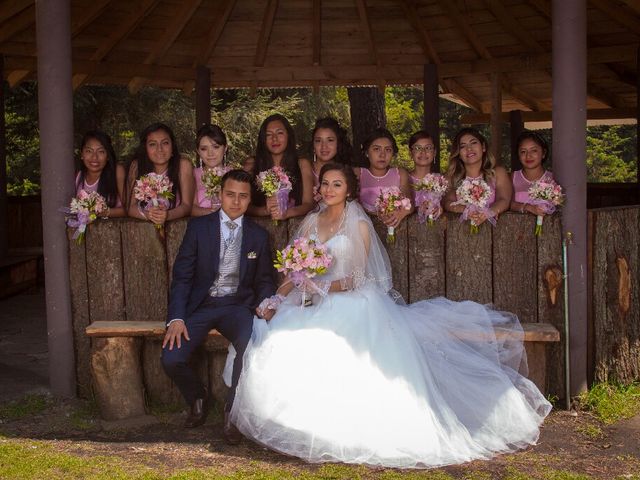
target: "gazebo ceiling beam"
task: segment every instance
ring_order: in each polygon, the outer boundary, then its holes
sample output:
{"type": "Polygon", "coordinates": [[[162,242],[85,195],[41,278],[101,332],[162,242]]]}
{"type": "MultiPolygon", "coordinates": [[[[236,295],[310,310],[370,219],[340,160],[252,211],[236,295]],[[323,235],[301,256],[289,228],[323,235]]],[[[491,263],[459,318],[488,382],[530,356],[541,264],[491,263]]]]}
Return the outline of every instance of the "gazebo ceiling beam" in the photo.
{"type": "Polygon", "coordinates": [[[312,57],[312,61],[313,65],[317,66],[321,64],[322,27],[321,6],[321,0],[313,0],[312,33],[313,50],[312,57]]]}
{"type": "Polygon", "coordinates": [[[492,56],[488,50],[480,40],[474,31],[467,22],[451,0],[438,0],[439,6],[447,13],[450,20],[460,29],[479,56],[485,59],[491,59],[492,56]]]}
{"type": "MultiPolygon", "coordinates": [[[[91,60],[99,62],[107,56],[115,46],[127,36],[150,12],[157,4],[160,0],[144,0],[141,6],[124,22],[116,29],[113,32],[105,42],[101,44],[91,57],[91,60]]],[[[73,80],[73,88],[76,89],[84,83],[87,77],[86,75],[74,75],[73,80]]]]}
{"type": "Polygon", "coordinates": [[[507,75],[501,75],[501,85],[503,90],[516,100],[529,109],[533,111],[537,111],[544,110],[546,107],[534,97],[511,83],[509,79],[505,78],[507,75]]]}
{"type": "MultiPolygon", "coordinates": [[[[144,65],[154,64],[159,59],[163,57],[181,33],[187,24],[192,19],[193,15],[202,2],[202,0],[191,0],[180,4],[177,17],[171,17],[170,24],[158,41],[156,45],[148,54],[143,63],[144,65]]],[[[128,88],[130,92],[135,93],[145,84],[145,78],[135,76],[129,83],[128,88]]]]}
{"type": "Polygon", "coordinates": [[[4,1],[0,8],[0,24],[23,11],[34,4],[34,0],[10,0],[8,1],[4,1]]]}
{"type": "Polygon", "coordinates": [[[501,0],[485,0],[485,2],[496,19],[497,19],[501,26],[515,38],[526,46],[530,51],[537,52],[544,52],[545,50],[532,36],[528,34],[526,29],[507,9],[501,0]]]}
{"type": "Polygon", "coordinates": [[[373,38],[373,34],[370,19],[367,10],[366,4],[364,0],[355,0],[361,25],[362,32],[366,39],[372,63],[373,63],[380,67],[381,65],[376,46],[373,38]]]}
{"type": "Polygon", "coordinates": [[[622,108],[626,106],[624,101],[614,94],[608,91],[601,87],[590,82],[587,82],[587,91],[589,96],[601,102],[610,107],[617,108],[622,108]]]}
{"type": "Polygon", "coordinates": [[[425,56],[430,62],[438,65],[442,63],[438,54],[434,47],[429,34],[423,24],[415,7],[407,0],[398,0],[403,9],[406,19],[409,23],[414,31],[418,35],[418,39],[422,50],[425,56]]]}
{"type": "Polygon", "coordinates": [[[635,12],[640,14],[640,0],[622,0],[625,4],[635,11],[635,12]]]}
{"type": "Polygon", "coordinates": [[[254,64],[255,66],[260,67],[264,66],[269,40],[273,27],[273,25],[278,6],[278,0],[269,0],[263,19],[260,33],[258,39],[254,64]]]}
{"type": "Polygon", "coordinates": [[[631,11],[623,6],[618,6],[614,9],[610,2],[602,0],[588,0],[595,7],[617,23],[628,29],[633,33],[640,36],[640,22],[634,12],[631,11]]]}
{"type": "Polygon", "coordinates": [[[463,86],[459,83],[452,79],[446,79],[448,80],[443,80],[443,82],[451,93],[457,97],[463,102],[471,108],[479,112],[484,112],[481,101],[470,92],[463,86]]]}
{"type": "MultiPolygon", "coordinates": [[[[633,106],[632,108],[612,109],[591,109],[587,110],[587,120],[613,120],[636,119],[637,109],[633,106]]],[[[548,122],[552,121],[552,111],[549,110],[545,111],[533,112],[521,111],[523,122],[548,122]]],[[[459,121],[463,124],[484,124],[490,122],[490,113],[472,113],[462,115],[459,121]]],[[[505,123],[509,121],[509,112],[502,112],[502,119],[505,123]]]]}
{"type": "Polygon", "coordinates": [[[236,0],[226,0],[222,14],[218,18],[213,29],[211,31],[206,42],[193,63],[193,68],[195,68],[199,65],[207,65],[209,59],[214,51],[219,39],[233,9],[236,3],[236,0]]]}
{"type": "Polygon", "coordinates": [[[618,80],[631,86],[636,87],[638,83],[638,78],[636,73],[630,69],[621,64],[607,63],[606,66],[617,76],[618,80]]]}
{"type": "Polygon", "coordinates": [[[21,32],[33,25],[35,17],[35,6],[31,5],[12,18],[0,25],[0,44],[6,41],[16,34],[21,32]]]}
{"type": "Polygon", "coordinates": [[[83,10],[79,18],[72,22],[71,28],[72,34],[72,38],[77,36],[79,34],[90,24],[101,15],[109,4],[111,0],[98,0],[93,3],[87,9],[83,10]]]}
{"type": "Polygon", "coordinates": [[[533,5],[537,10],[549,19],[551,19],[551,5],[549,0],[529,0],[529,3],[533,5]]]}

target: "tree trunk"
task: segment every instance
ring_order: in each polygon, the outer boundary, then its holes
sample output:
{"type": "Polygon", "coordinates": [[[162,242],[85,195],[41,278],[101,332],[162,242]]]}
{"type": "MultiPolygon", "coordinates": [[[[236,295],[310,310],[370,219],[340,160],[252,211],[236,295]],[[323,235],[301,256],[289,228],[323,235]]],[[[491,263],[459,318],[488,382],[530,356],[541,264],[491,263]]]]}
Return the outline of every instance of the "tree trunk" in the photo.
{"type": "Polygon", "coordinates": [[[363,142],[374,129],[380,127],[386,127],[385,101],[384,96],[377,87],[349,87],[348,93],[350,108],[354,153],[354,166],[367,166],[368,163],[361,150],[361,146],[363,142]]]}

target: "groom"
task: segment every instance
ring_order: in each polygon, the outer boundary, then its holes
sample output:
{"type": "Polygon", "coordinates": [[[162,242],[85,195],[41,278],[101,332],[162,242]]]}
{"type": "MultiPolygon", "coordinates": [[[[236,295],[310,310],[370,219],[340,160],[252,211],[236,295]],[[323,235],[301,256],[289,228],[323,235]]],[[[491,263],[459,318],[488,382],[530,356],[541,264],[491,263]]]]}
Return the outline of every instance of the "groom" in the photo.
{"type": "Polygon", "coordinates": [[[255,308],[263,299],[275,293],[275,274],[267,232],[244,216],[251,199],[251,175],[241,170],[231,170],[223,176],[221,190],[221,209],[217,212],[190,220],[174,264],[168,314],[167,328],[163,343],[162,362],[165,371],[178,387],[190,407],[190,412],[184,427],[193,427],[203,424],[207,416],[211,395],[188,364],[193,351],[202,344],[210,330],[215,328],[232,343],[237,353],[234,362],[231,388],[226,399],[225,410],[224,436],[228,443],[238,444],[243,436],[228,419],[242,367],[243,355],[251,336],[255,308]]]}

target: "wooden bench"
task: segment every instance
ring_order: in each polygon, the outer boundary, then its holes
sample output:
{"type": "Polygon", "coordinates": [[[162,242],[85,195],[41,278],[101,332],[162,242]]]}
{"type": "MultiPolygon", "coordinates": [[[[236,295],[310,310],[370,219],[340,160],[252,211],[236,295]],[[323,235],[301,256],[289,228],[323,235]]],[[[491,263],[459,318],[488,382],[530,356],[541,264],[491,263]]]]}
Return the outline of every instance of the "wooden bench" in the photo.
{"type": "MultiPolygon", "coordinates": [[[[165,322],[147,321],[95,321],[86,328],[86,334],[92,339],[91,363],[94,391],[102,417],[106,420],[119,420],[145,415],[145,396],[153,403],[178,403],[183,401],[176,388],[164,373],[160,363],[161,341],[165,332],[165,322]]],[[[528,376],[542,391],[546,393],[546,362],[545,345],[550,342],[559,342],[560,334],[553,325],[541,323],[523,323],[525,348],[527,353],[529,371],[528,376]]],[[[203,381],[208,384],[215,400],[224,401],[227,387],[222,380],[222,373],[225,364],[228,341],[215,330],[211,330],[203,347],[207,357],[197,359],[203,381]]]]}

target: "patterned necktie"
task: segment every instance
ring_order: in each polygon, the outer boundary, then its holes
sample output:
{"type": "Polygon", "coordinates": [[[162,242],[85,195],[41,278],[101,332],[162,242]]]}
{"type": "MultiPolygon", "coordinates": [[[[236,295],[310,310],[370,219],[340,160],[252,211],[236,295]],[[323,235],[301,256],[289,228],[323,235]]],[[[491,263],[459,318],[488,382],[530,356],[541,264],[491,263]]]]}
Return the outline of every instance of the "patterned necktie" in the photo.
{"type": "Polygon", "coordinates": [[[237,230],[238,225],[234,222],[230,220],[226,220],[228,221],[225,221],[225,225],[229,228],[229,234],[224,243],[225,245],[225,250],[232,244],[235,238],[236,228],[237,230]]]}

